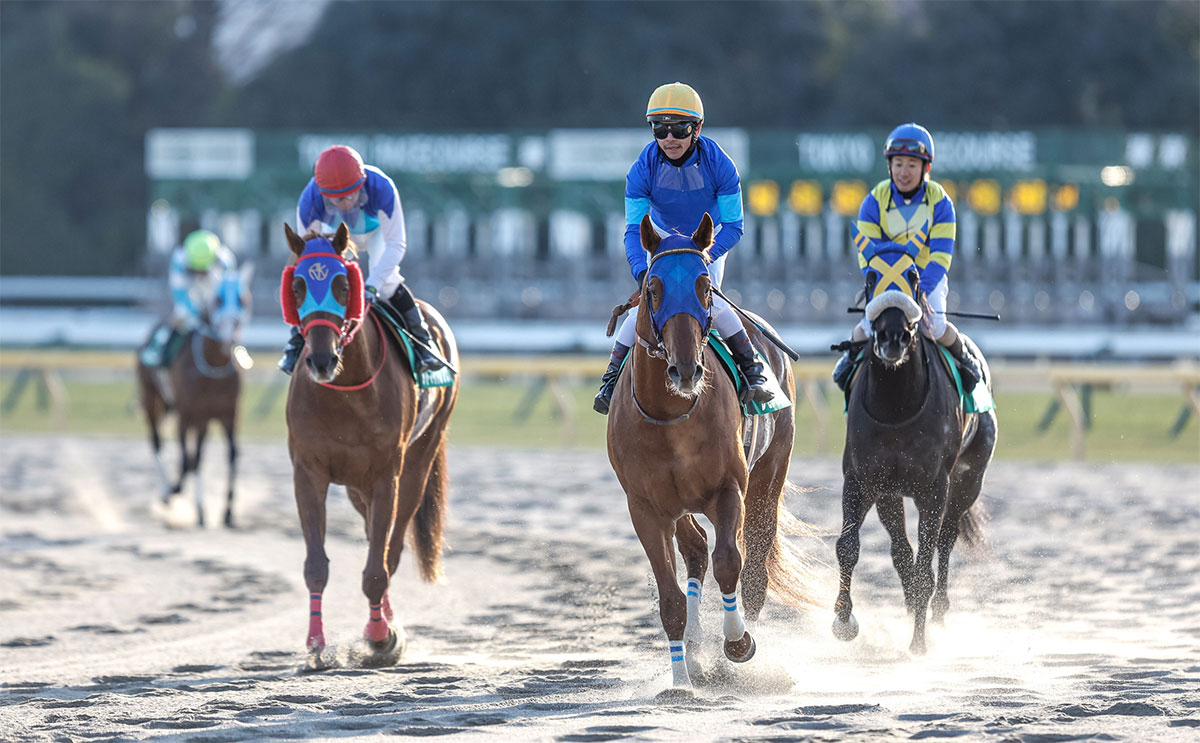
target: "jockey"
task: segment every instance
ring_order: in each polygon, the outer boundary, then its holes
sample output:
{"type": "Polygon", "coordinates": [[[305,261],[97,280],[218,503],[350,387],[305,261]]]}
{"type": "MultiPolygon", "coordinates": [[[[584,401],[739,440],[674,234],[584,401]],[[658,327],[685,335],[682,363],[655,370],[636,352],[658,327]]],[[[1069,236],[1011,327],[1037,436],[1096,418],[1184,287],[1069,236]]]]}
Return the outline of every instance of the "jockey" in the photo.
{"type": "Polygon", "coordinates": [[[155,331],[141,355],[142,363],[152,367],[161,367],[169,362],[166,352],[178,338],[201,325],[203,312],[210,307],[225,279],[237,276],[237,261],[232,251],[221,243],[217,235],[210,231],[201,229],[190,233],[181,245],[176,247],[171,254],[168,272],[168,283],[172,294],[173,308],[169,319],[155,331]]]}
{"type": "MultiPolygon", "coordinates": [[[[887,138],[883,152],[888,164],[889,179],[879,182],[863,200],[857,221],[852,228],[852,239],[858,250],[858,263],[865,276],[868,271],[868,262],[880,245],[890,241],[908,249],[920,271],[919,287],[926,297],[929,307],[927,333],[951,352],[961,370],[964,391],[970,392],[982,377],[980,365],[964,345],[955,326],[946,320],[947,276],[952,259],[956,232],[954,203],[939,183],[928,178],[935,152],[929,131],[914,122],[897,126],[887,138]]],[[[846,351],[832,373],[835,381],[844,391],[853,367],[850,351],[846,351]]],[[[871,325],[865,315],[852,332],[851,341],[858,342],[870,337],[871,325]]]]}
{"type": "MultiPolygon", "coordinates": [[[[739,172],[733,162],[714,140],[699,135],[705,115],[700,97],[690,86],[677,82],[657,87],[648,101],[646,116],[655,140],[646,146],[628,172],[625,193],[625,252],[633,276],[640,287],[649,265],[640,240],[640,222],[648,213],[655,229],[663,237],[673,233],[691,235],[706,211],[717,226],[708,269],[713,287],[720,288],[727,254],[743,235],[743,215],[739,172]]],[[[716,329],[728,344],[734,358],[747,381],[752,398],[762,403],[771,400],[771,392],[765,388],[767,381],[741,320],[727,302],[714,294],[710,311],[716,329]]],[[[607,414],[622,363],[634,343],[638,307],[632,307],[618,332],[609,363],[593,406],[598,413],[607,414]]]]}
{"type": "MultiPolygon", "coordinates": [[[[331,232],[341,223],[345,223],[357,245],[364,249],[377,231],[382,235],[383,247],[381,251],[370,250],[369,273],[365,282],[366,301],[373,302],[383,296],[398,311],[408,331],[418,341],[413,344],[419,373],[439,368],[444,362],[431,351],[432,342],[422,313],[399,271],[399,264],[406,252],[406,232],[401,202],[394,182],[376,166],[365,165],[358,151],[344,145],[333,145],[319,154],[314,167],[314,175],[300,195],[297,221],[302,235],[309,231],[331,232]]],[[[305,343],[299,329],[294,327],[277,367],[288,374],[292,372],[305,343]]]]}

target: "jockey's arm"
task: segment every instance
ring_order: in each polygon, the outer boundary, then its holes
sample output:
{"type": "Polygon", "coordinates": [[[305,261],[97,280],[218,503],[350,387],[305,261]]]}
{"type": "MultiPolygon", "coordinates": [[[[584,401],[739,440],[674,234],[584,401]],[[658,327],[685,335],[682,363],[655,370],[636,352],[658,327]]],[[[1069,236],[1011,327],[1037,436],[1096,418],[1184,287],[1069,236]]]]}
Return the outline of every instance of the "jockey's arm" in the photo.
{"type": "Polygon", "coordinates": [[[880,244],[889,241],[884,237],[880,223],[879,203],[873,193],[868,193],[861,206],[857,221],[851,225],[852,241],[857,250],[858,265],[862,273],[866,276],[869,259],[874,255],[880,244]]]}
{"type": "Polygon", "coordinates": [[[381,287],[398,267],[406,252],[406,229],[401,202],[393,184],[389,181],[393,198],[390,208],[381,207],[378,212],[379,228],[383,244],[382,252],[378,259],[371,261],[371,268],[365,282],[366,286],[381,287]]]}
{"type": "Polygon", "coordinates": [[[716,186],[717,213],[715,221],[719,228],[714,238],[714,242],[709,252],[710,259],[715,261],[735,246],[740,240],[744,231],[742,194],[740,186],[740,177],[736,168],[731,161],[725,161],[721,166],[716,175],[719,180],[716,186]]]}
{"type": "Polygon", "coordinates": [[[632,276],[636,280],[648,267],[645,251],[641,243],[640,232],[641,219],[650,212],[650,192],[648,184],[648,175],[642,170],[640,160],[632,166],[627,176],[625,195],[625,207],[626,229],[624,235],[624,245],[627,260],[631,269],[632,276]]]}
{"type": "Polygon", "coordinates": [[[952,261],[956,235],[956,216],[952,200],[943,193],[938,201],[933,204],[929,243],[929,261],[921,270],[920,287],[927,293],[931,292],[948,272],[952,261]]]}

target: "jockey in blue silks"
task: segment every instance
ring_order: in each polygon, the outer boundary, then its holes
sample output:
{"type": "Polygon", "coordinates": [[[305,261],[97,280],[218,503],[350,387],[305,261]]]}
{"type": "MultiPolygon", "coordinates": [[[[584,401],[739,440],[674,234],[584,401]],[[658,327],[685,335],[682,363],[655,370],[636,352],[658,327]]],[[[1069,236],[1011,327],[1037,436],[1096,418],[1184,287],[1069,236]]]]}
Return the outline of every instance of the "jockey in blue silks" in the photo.
{"type": "MultiPolygon", "coordinates": [[[[217,235],[210,231],[201,229],[190,233],[181,244],[172,251],[168,269],[168,282],[173,304],[171,314],[166,323],[158,327],[141,353],[141,360],[148,367],[163,367],[171,361],[166,352],[180,335],[184,335],[201,326],[205,319],[205,312],[213,310],[222,296],[229,294],[230,283],[236,297],[240,297],[240,279],[237,269],[237,261],[232,251],[221,243],[217,235]]],[[[238,306],[237,311],[242,312],[245,308],[238,306]]]]}
{"type": "MultiPolygon", "coordinates": [[[[691,235],[706,211],[717,226],[708,269],[713,287],[720,288],[727,254],[743,235],[743,214],[739,173],[734,163],[715,141],[700,135],[704,114],[701,98],[690,86],[677,82],[658,87],[649,99],[646,117],[656,141],[649,143],[628,172],[625,193],[626,230],[624,239],[626,254],[634,279],[641,285],[647,269],[646,253],[640,242],[640,222],[648,213],[656,231],[663,236],[674,234],[691,235]]],[[[724,299],[713,295],[712,322],[728,346],[750,388],[752,399],[761,402],[769,401],[773,394],[764,386],[768,383],[740,318],[724,299]]],[[[638,307],[632,308],[618,331],[609,363],[593,406],[598,413],[607,414],[622,364],[634,342],[638,307]]]]}
{"type": "MultiPolygon", "coordinates": [[[[883,152],[887,162],[889,178],[878,183],[864,198],[857,221],[852,228],[852,239],[858,250],[859,267],[866,277],[872,259],[882,246],[892,243],[906,250],[913,258],[920,272],[919,287],[928,303],[926,332],[954,356],[962,372],[964,390],[970,392],[981,377],[981,367],[963,343],[956,328],[945,316],[949,269],[952,260],[956,233],[956,218],[953,202],[942,186],[929,178],[934,155],[934,143],[928,130],[914,122],[895,127],[887,139],[883,152]]],[[[853,369],[852,350],[843,354],[833,373],[834,381],[844,390],[853,369]]],[[[850,336],[853,343],[865,340],[871,334],[871,324],[865,314],[850,336]]]]}
{"type": "MultiPolygon", "coordinates": [[[[381,251],[370,250],[369,271],[365,286],[366,300],[372,302],[383,296],[398,311],[408,331],[418,342],[413,344],[419,373],[439,368],[444,362],[429,350],[433,345],[422,313],[400,272],[399,265],[406,251],[406,230],[401,202],[394,182],[377,167],[366,165],[357,151],[345,145],[335,145],[324,150],[318,157],[314,166],[314,174],[300,195],[297,211],[297,221],[302,235],[310,231],[331,232],[344,222],[359,248],[366,249],[370,240],[377,232],[382,235],[383,247],[381,251]]],[[[278,367],[287,374],[292,373],[305,342],[298,328],[294,327],[278,367]]]]}

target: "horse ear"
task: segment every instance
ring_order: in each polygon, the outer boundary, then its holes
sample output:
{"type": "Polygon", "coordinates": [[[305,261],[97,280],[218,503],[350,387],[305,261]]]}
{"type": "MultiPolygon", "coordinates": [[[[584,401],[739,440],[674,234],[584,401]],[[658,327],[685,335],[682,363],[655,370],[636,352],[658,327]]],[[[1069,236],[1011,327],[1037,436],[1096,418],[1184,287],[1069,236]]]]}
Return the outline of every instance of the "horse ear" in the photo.
{"type": "Polygon", "coordinates": [[[349,241],[349,233],[346,225],[343,221],[338,227],[332,243],[335,252],[340,256],[345,250],[349,241]]]}
{"type": "Polygon", "coordinates": [[[643,216],[640,226],[640,231],[642,247],[652,255],[656,252],[661,242],[661,238],[653,227],[648,214],[643,216]]]}
{"type": "Polygon", "coordinates": [[[693,242],[702,250],[706,250],[712,245],[714,236],[714,224],[709,214],[706,211],[703,215],[699,225],[692,236],[693,242]]]}
{"type": "Polygon", "coordinates": [[[305,243],[303,239],[295,233],[289,225],[285,222],[284,226],[286,239],[292,252],[297,256],[301,255],[305,247],[305,243]]]}

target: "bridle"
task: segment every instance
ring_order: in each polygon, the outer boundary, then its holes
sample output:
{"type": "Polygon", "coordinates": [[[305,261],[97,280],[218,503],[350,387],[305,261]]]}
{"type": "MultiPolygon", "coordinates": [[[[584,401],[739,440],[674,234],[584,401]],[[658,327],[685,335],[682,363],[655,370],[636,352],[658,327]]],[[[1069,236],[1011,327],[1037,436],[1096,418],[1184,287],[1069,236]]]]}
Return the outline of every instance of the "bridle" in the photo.
{"type": "MultiPolygon", "coordinates": [[[[657,359],[669,362],[666,349],[662,339],[662,330],[655,318],[648,302],[642,302],[644,308],[649,314],[649,323],[654,336],[653,342],[646,340],[639,331],[636,335],[637,340],[650,356],[657,359]]],[[[691,248],[676,248],[657,253],[652,256],[648,265],[646,281],[642,289],[644,295],[649,278],[649,271],[659,259],[669,256],[690,254],[705,258],[706,252],[702,250],[691,248]]],[[[712,317],[710,311],[701,333],[701,346],[705,343],[712,325],[712,317]]]]}

